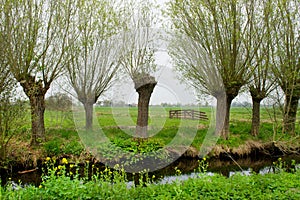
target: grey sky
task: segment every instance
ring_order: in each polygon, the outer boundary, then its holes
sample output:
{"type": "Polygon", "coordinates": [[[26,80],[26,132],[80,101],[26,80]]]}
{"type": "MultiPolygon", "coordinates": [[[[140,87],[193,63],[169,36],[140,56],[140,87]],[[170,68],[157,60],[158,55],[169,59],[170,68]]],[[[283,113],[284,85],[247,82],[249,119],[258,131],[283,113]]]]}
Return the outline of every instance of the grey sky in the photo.
{"type": "MultiPolygon", "coordinates": [[[[167,53],[161,53],[157,61],[159,69],[155,75],[158,84],[157,84],[151,97],[150,104],[154,105],[158,105],[162,103],[167,103],[178,104],[176,103],[187,104],[196,103],[196,97],[194,94],[194,89],[182,83],[178,79],[178,75],[173,69],[170,62],[168,63],[167,53]]],[[[111,91],[106,93],[101,99],[112,99],[116,102],[119,101],[123,101],[129,104],[138,102],[138,95],[135,90],[133,82],[129,78],[125,80],[119,80],[113,87],[111,91]]]]}

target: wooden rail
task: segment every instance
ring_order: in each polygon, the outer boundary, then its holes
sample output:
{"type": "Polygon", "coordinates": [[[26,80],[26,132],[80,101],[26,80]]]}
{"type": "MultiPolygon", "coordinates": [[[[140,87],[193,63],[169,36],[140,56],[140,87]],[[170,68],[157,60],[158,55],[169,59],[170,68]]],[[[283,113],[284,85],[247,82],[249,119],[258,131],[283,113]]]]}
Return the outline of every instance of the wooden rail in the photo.
{"type": "Polygon", "coordinates": [[[169,113],[169,118],[180,118],[184,119],[201,120],[208,120],[208,118],[205,112],[192,110],[170,110],[169,113]]]}

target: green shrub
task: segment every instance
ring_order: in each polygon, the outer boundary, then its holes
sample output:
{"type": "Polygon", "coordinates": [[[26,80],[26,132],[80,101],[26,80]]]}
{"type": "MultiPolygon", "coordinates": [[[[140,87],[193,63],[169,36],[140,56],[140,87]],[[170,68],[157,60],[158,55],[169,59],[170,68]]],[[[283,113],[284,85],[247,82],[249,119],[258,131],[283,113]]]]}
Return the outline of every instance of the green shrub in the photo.
{"type": "Polygon", "coordinates": [[[59,139],[54,139],[49,141],[45,143],[44,144],[44,148],[48,156],[49,155],[57,155],[61,153],[61,147],[62,141],[59,139]]]}
{"type": "Polygon", "coordinates": [[[62,129],[61,131],[60,129],[61,136],[62,138],[69,139],[73,136],[79,135],[78,134],[76,131],[72,130],[68,130],[62,129]]]}
{"type": "Polygon", "coordinates": [[[84,149],[83,145],[79,142],[74,140],[75,141],[71,141],[65,144],[63,151],[66,154],[80,155],[81,153],[84,149]]]}

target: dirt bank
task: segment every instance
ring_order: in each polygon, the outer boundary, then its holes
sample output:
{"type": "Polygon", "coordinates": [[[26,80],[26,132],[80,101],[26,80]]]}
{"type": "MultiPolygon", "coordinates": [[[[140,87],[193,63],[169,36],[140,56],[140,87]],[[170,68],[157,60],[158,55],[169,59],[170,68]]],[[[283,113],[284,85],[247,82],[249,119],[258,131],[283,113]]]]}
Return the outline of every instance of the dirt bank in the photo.
{"type": "Polygon", "coordinates": [[[271,142],[263,143],[251,140],[250,141],[246,141],[245,144],[241,145],[237,147],[230,147],[223,145],[218,145],[214,146],[208,155],[211,157],[225,160],[231,157],[236,159],[243,158],[252,157],[250,158],[269,157],[278,157],[286,155],[297,154],[295,155],[300,155],[300,147],[284,142],[271,142]]]}

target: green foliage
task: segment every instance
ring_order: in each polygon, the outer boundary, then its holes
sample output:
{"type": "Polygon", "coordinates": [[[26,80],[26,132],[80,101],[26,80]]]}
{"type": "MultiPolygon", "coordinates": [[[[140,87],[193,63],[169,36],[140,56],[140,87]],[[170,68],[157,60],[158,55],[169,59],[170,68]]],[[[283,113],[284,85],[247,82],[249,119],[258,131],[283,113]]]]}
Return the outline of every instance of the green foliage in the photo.
{"type": "Polygon", "coordinates": [[[199,163],[198,168],[198,172],[202,173],[206,173],[208,168],[209,164],[207,161],[206,157],[205,156],[202,160],[198,160],[199,163]]]}
{"type": "Polygon", "coordinates": [[[72,141],[66,144],[65,145],[63,151],[66,154],[70,154],[79,156],[83,151],[84,149],[83,145],[80,142],[76,141],[72,141]]]}
{"type": "Polygon", "coordinates": [[[51,140],[47,142],[44,144],[44,148],[46,151],[47,155],[57,155],[61,153],[61,149],[60,147],[62,143],[59,139],[54,139],[56,140],[51,140]]]}
{"type": "Polygon", "coordinates": [[[143,140],[139,141],[130,139],[124,140],[117,139],[113,141],[116,145],[120,147],[126,151],[137,153],[146,153],[156,151],[162,148],[163,148],[164,144],[159,140],[155,139],[143,140]]]}
{"type": "Polygon", "coordinates": [[[81,143],[80,144],[80,139],[76,130],[68,129],[48,129],[46,133],[47,142],[45,142],[43,146],[47,156],[57,155],[62,154],[67,154],[80,155],[83,151],[84,149],[81,143]]]}
{"type": "Polygon", "coordinates": [[[45,127],[48,128],[60,128],[69,129],[74,127],[75,125],[73,120],[73,116],[71,111],[65,110],[58,111],[56,110],[50,110],[46,109],[45,114],[45,127]]]}
{"type": "Polygon", "coordinates": [[[282,158],[278,158],[278,160],[274,162],[273,163],[273,169],[275,173],[286,172],[292,172],[292,173],[296,172],[297,169],[296,162],[297,161],[293,160],[289,161],[291,162],[283,161],[282,158]]]}
{"type": "Polygon", "coordinates": [[[60,130],[58,131],[54,129],[47,131],[48,141],[44,143],[44,148],[48,156],[63,154],[65,154],[80,155],[83,151],[84,149],[82,144],[80,143],[77,132],[73,130],[60,130]]]}
{"type": "Polygon", "coordinates": [[[18,135],[24,131],[21,131],[25,129],[24,124],[26,115],[24,111],[26,107],[25,103],[20,100],[15,99],[14,96],[16,91],[14,90],[10,90],[6,88],[7,91],[1,91],[0,96],[0,160],[2,160],[6,159],[7,150],[10,140],[18,135]]]}
{"type": "Polygon", "coordinates": [[[103,159],[115,160],[119,162],[123,165],[127,167],[142,162],[146,158],[151,158],[157,161],[164,160],[168,159],[168,153],[162,150],[163,145],[160,141],[155,139],[143,140],[137,140],[132,138],[124,140],[120,139],[116,139],[111,143],[107,143],[105,142],[95,146],[99,156],[103,159]]]}
{"type": "Polygon", "coordinates": [[[62,138],[67,139],[69,139],[73,137],[77,137],[78,135],[78,133],[74,130],[68,130],[62,129],[58,132],[60,133],[62,138]]]}

